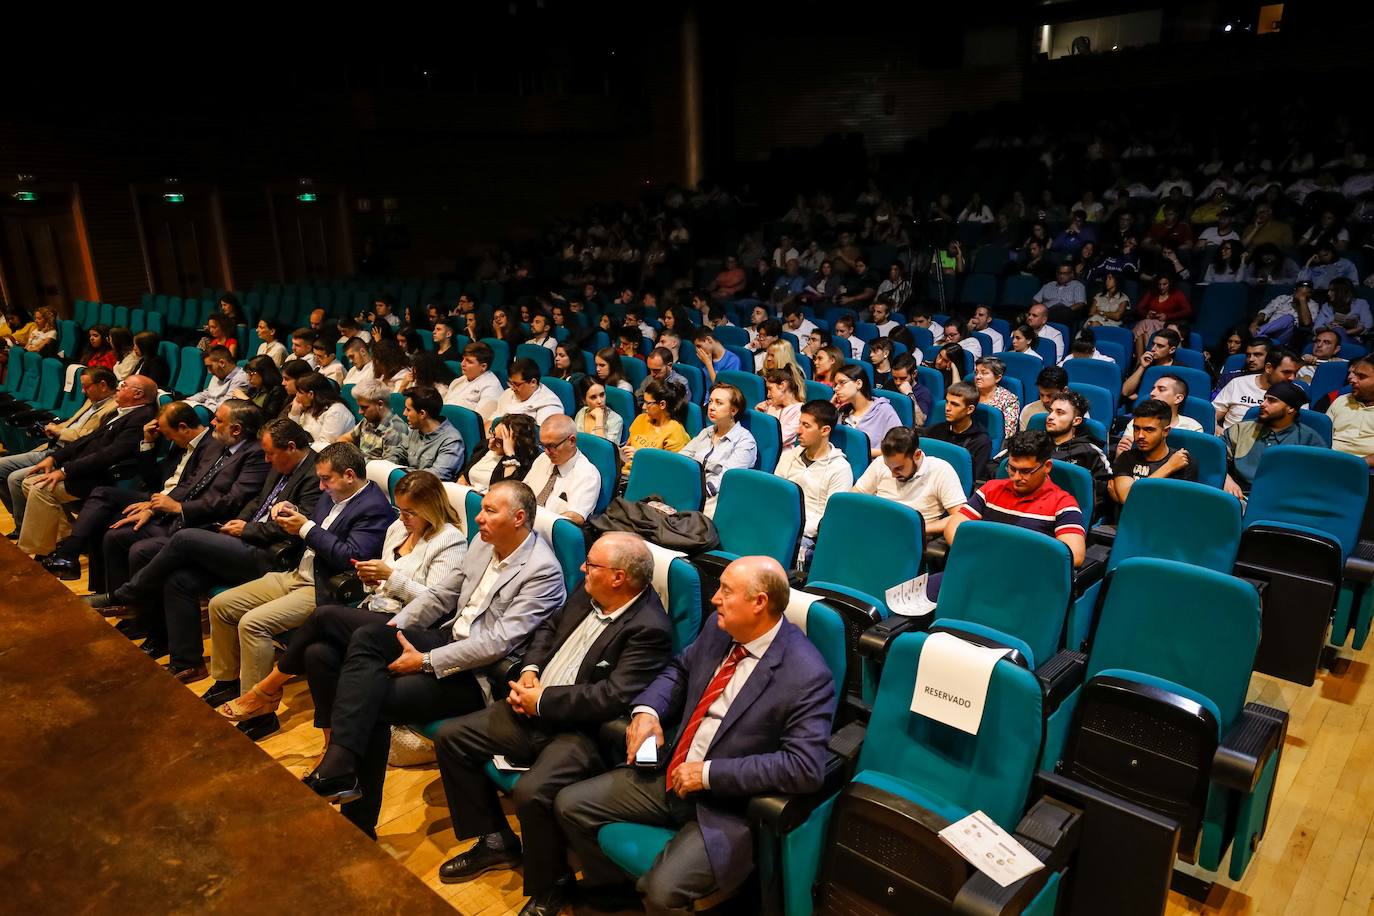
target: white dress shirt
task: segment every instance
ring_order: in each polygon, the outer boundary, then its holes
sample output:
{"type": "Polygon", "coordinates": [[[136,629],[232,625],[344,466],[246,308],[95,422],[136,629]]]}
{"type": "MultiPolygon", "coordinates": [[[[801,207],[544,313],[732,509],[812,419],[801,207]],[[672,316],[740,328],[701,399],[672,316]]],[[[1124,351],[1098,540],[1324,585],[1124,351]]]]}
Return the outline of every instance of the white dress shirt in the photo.
{"type": "Polygon", "coordinates": [[[487,596],[494,586],[497,579],[509,564],[511,558],[499,559],[494,550],[490,561],[466,605],[461,608],[451,624],[454,640],[467,638],[470,634],[473,621],[480,616],[485,607],[487,596]]]}
{"type": "MultiPolygon", "coordinates": [[[[568,636],[549,661],[539,680],[542,687],[570,686],[576,683],[577,676],[588,652],[593,644],[620,615],[644,595],[643,589],[637,595],[612,611],[604,612],[595,602],[591,602],[591,610],[568,636]]],[[[521,671],[540,671],[536,666],[527,666],[521,671]]]]}
{"type": "Polygon", "coordinates": [[[913,475],[908,481],[898,481],[881,457],[875,458],[853,487],[854,492],[864,493],[906,505],[920,513],[928,526],[965,504],[967,500],[957,474],[948,461],[926,454],[913,475]]]}
{"type": "MultiPolygon", "coordinates": [[[[694,736],[684,762],[694,762],[703,761],[732,703],[743,688],[749,677],[780,631],[782,618],[770,630],[743,646],[746,653],[738,663],[724,690],[708,708],[694,736]]],[[[705,761],[702,772],[702,782],[705,789],[710,790],[709,779],[710,761],[705,761]]],[[[632,712],[632,716],[641,712],[647,712],[657,717],[657,712],[650,706],[637,706],[632,712]]],[[[728,656],[728,651],[713,673],[712,678],[718,672],[728,656]]],[[[693,710],[684,710],[684,716],[690,716],[693,710]]]]}
{"type": "MultiPolygon", "coordinates": [[[[194,437],[187,446],[177,466],[172,473],[166,480],[164,486],[159,492],[164,496],[168,495],[180,482],[196,449],[205,436],[210,432],[209,427],[204,427],[201,433],[194,437]]],[[[140,446],[141,451],[150,451],[155,446],[144,441],[140,446]]]]}
{"type": "Polygon", "coordinates": [[[551,473],[557,473],[561,479],[555,486],[545,503],[545,508],[560,515],[570,512],[588,520],[592,515],[601,492],[602,482],[600,473],[590,460],[578,450],[572,458],[556,468],[546,453],[541,453],[534,461],[524,480],[537,496],[546,484],[551,473]]]}
{"type": "MultiPolygon", "coordinates": [[[[355,493],[343,500],[335,503],[319,527],[327,531],[336,520],[347,504],[367,487],[373,485],[369,482],[365,482],[355,493]]],[[[298,575],[307,580],[313,582],[314,578],[314,560],[315,552],[313,548],[307,547],[298,565],[297,570],[298,575]]],[[[307,520],[302,527],[298,535],[304,541],[310,531],[317,527],[313,520],[307,520]]]]}

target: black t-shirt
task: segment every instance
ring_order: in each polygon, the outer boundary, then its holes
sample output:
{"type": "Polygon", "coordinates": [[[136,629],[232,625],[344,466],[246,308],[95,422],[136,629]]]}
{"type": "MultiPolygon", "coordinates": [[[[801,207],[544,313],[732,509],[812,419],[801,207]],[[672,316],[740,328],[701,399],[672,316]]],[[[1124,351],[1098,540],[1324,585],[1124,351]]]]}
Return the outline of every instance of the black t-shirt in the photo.
{"type": "MultiPolygon", "coordinates": [[[[1178,449],[1169,448],[1164,457],[1156,461],[1149,461],[1141,451],[1133,447],[1115,458],[1112,469],[1114,477],[1128,476],[1137,479],[1148,477],[1161,467],[1178,449]]],[[[1196,481],[1197,477],[1196,462],[1190,457],[1188,464],[1182,469],[1170,475],[1170,479],[1196,481]]]]}
{"type": "Polygon", "coordinates": [[[988,464],[991,458],[991,440],[987,433],[974,422],[962,433],[954,432],[948,422],[942,422],[927,428],[925,436],[963,447],[971,454],[974,478],[986,479],[990,476],[988,472],[988,464]]]}

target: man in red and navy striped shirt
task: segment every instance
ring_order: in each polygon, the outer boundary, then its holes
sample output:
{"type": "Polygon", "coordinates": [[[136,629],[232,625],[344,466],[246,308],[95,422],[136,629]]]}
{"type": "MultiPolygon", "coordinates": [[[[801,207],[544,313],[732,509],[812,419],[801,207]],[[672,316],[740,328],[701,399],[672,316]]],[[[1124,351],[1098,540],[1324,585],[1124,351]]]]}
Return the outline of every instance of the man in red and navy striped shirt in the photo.
{"type": "Polygon", "coordinates": [[[1070,550],[1076,568],[1084,559],[1086,526],[1082,513],[1073,496],[1049,480],[1053,442],[1044,431],[1028,430],[1014,435],[1007,445],[1009,478],[988,481],[974,493],[967,503],[951,515],[946,524],[944,537],[952,546],[960,523],[970,520],[983,520],[1015,525],[1051,536],[1062,541],[1070,550]]]}

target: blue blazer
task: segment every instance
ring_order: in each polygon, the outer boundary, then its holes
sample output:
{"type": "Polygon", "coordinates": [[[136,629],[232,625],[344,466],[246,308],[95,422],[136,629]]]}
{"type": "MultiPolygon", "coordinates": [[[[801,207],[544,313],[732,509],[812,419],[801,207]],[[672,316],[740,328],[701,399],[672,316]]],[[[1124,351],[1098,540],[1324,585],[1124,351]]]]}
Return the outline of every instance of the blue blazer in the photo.
{"type": "Polygon", "coordinates": [[[344,508],[329,530],[320,527],[335,505],[327,490],[321,494],[312,516],[315,525],[304,538],[306,546],[315,550],[314,573],[317,606],[335,602],[329,587],[329,578],[342,572],[351,571],[351,560],[375,559],[380,556],[386,531],[398,515],[386,493],[369,481],[344,508]]]}
{"type": "MultiPolygon", "coordinates": [[[[711,763],[709,774],[710,789],[696,795],[697,818],[711,866],[720,888],[728,891],[740,886],[754,869],[754,846],[744,807],[752,796],[771,793],[802,794],[821,789],[834,708],[833,676],[822,656],[798,627],[784,619],[774,640],[730,706],[705,756],[711,763]]],[[[733,643],[712,612],[698,636],[631,705],[653,707],[662,723],[684,720],[696,706],[733,643]]],[[[671,745],[664,756],[671,759],[671,745]]]]}

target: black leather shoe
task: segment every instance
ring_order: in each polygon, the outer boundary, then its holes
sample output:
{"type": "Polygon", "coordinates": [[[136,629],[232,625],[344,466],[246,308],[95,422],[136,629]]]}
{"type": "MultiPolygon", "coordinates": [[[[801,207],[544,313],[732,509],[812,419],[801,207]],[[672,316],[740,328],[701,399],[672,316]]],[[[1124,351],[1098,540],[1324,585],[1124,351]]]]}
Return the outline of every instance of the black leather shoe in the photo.
{"type": "Polygon", "coordinates": [[[217,681],[202,695],[202,699],[210,706],[216,707],[223,703],[231,701],[240,695],[240,685],[238,680],[231,681],[217,681]]]}
{"type": "Polygon", "coordinates": [[[322,798],[334,804],[346,804],[363,797],[356,774],[348,773],[337,776],[325,778],[314,776],[305,781],[306,785],[322,798]]]}
{"type": "Polygon", "coordinates": [[[558,916],[567,899],[567,889],[562,883],[547,891],[530,898],[520,912],[519,916],[558,916]]]}
{"type": "Polygon", "coordinates": [[[149,657],[155,659],[168,655],[169,651],[169,646],[164,642],[156,641],[152,638],[148,638],[140,645],[140,650],[149,657]]]}
{"type": "Polygon", "coordinates": [[[195,665],[185,665],[172,662],[163,667],[176,679],[183,684],[190,684],[208,678],[208,668],[203,662],[195,665]]]}
{"type": "Polygon", "coordinates": [[[263,714],[237,723],[236,728],[251,739],[257,741],[270,735],[280,730],[280,723],[275,713],[263,714]]]}
{"type": "Polygon", "coordinates": [[[43,562],[43,567],[59,579],[66,581],[73,581],[80,578],[81,572],[79,561],[74,561],[50,555],[43,562]]]}
{"type": "Polygon", "coordinates": [[[116,630],[130,640],[136,640],[145,638],[148,635],[145,629],[139,625],[137,621],[132,619],[125,619],[114,625],[116,630]]]}
{"type": "Polygon", "coordinates": [[[493,870],[514,868],[522,864],[519,846],[513,849],[494,849],[488,846],[484,839],[480,839],[474,846],[443,863],[439,871],[440,882],[448,884],[461,883],[493,870]]]}

